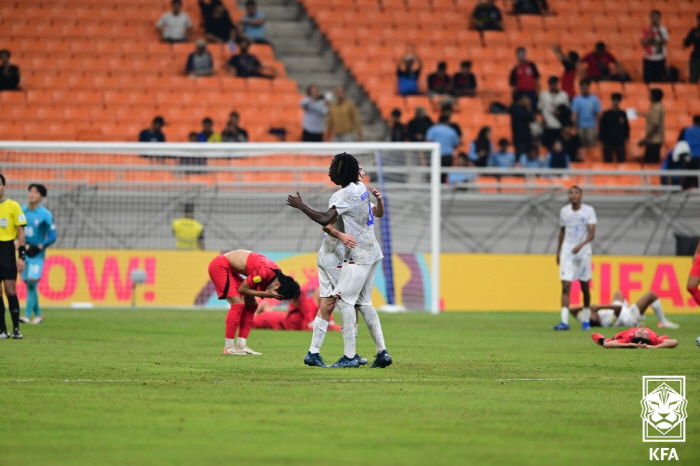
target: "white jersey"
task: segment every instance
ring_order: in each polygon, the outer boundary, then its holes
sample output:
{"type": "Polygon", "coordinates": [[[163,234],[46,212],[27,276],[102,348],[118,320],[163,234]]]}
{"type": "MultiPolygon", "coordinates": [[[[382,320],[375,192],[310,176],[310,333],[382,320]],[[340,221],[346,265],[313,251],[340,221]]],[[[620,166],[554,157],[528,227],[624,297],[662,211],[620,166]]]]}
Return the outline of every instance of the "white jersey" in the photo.
{"type": "MultiPolygon", "coordinates": [[[[560,212],[560,226],[565,228],[565,235],[562,247],[562,255],[566,254],[570,254],[573,248],[584,241],[588,236],[588,225],[595,225],[597,222],[595,211],[590,205],[582,204],[578,210],[574,211],[570,204],[563,207],[560,212]]],[[[586,243],[577,255],[583,256],[592,254],[591,243],[586,243]]]]}
{"type": "MultiPolygon", "coordinates": [[[[318,254],[317,265],[322,268],[329,270],[337,267],[341,267],[346,258],[347,250],[342,241],[330,235],[326,234],[325,236],[318,254]]],[[[344,223],[342,217],[339,216],[334,226],[338,231],[345,233],[344,223]]],[[[332,200],[329,203],[329,208],[333,207],[332,200]]]]}
{"type": "Polygon", "coordinates": [[[356,249],[346,250],[345,259],[356,264],[373,264],[384,257],[374,234],[374,219],[372,211],[373,206],[369,199],[370,194],[363,183],[351,184],[337,191],[331,198],[328,207],[335,207],[339,216],[342,220],[345,232],[353,237],[357,243],[356,249]]]}

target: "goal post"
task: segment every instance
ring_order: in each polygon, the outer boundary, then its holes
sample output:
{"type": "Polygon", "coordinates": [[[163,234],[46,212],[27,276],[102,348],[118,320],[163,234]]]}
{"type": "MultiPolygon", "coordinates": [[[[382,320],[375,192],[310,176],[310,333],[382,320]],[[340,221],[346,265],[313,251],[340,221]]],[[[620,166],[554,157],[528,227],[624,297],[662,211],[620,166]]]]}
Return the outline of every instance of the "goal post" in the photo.
{"type": "Polygon", "coordinates": [[[330,197],[337,188],[328,180],[328,167],[335,154],[345,152],[356,155],[366,173],[365,184],[376,184],[391,207],[383,229],[377,228],[377,236],[394,252],[375,285],[393,302],[392,284],[397,284],[396,302],[409,309],[439,312],[441,191],[440,181],[441,171],[439,145],[435,143],[395,143],[373,142],[334,143],[124,143],[0,141],[0,172],[7,178],[7,196],[24,203],[28,183],[44,183],[51,193],[45,202],[57,218],[58,248],[165,249],[174,247],[169,224],[187,203],[195,206],[197,216],[205,225],[207,249],[247,248],[262,252],[306,254],[318,252],[323,234],[309,219],[285,206],[286,195],[299,191],[306,203],[318,210],[325,210],[330,197]]]}

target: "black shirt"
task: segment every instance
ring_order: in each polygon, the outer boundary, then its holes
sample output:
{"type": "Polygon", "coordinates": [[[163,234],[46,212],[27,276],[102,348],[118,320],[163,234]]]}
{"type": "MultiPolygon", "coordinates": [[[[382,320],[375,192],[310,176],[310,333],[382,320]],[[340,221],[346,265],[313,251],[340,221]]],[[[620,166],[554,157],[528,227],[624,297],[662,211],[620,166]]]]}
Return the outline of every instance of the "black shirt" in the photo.
{"type": "Polygon", "coordinates": [[[450,79],[448,75],[441,75],[437,73],[433,73],[428,76],[427,85],[428,83],[428,90],[434,92],[442,92],[446,93],[448,91],[450,83],[450,79]]]}
{"type": "Polygon", "coordinates": [[[221,134],[222,142],[248,142],[248,134],[246,130],[237,126],[237,132],[229,131],[228,129],[224,130],[221,134]]]}
{"type": "Polygon", "coordinates": [[[151,128],[148,128],[141,131],[139,135],[139,142],[165,142],[165,138],[164,134],[160,131],[156,133],[152,132],[151,128]]]}
{"type": "Polygon", "coordinates": [[[391,128],[391,142],[404,142],[406,139],[406,126],[400,122],[396,122],[391,128]]]}
{"type": "Polygon", "coordinates": [[[532,135],[530,125],[533,119],[533,114],[524,107],[520,105],[512,105],[509,111],[511,118],[511,126],[514,144],[528,144],[532,142],[532,135]]]}
{"type": "Polygon", "coordinates": [[[497,6],[488,4],[479,4],[474,10],[472,14],[472,18],[482,25],[479,29],[492,30],[498,30],[502,29],[502,26],[498,24],[502,19],[501,13],[497,6]]]}
{"type": "Polygon", "coordinates": [[[231,30],[235,27],[229,15],[228,11],[225,11],[223,15],[217,18],[212,17],[207,20],[205,25],[205,29],[208,34],[211,34],[224,41],[231,39],[231,30]]]}
{"type": "Polygon", "coordinates": [[[407,129],[407,136],[410,141],[414,142],[421,141],[425,141],[425,135],[427,131],[433,124],[431,119],[427,116],[421,117],[412,119],[408,124],[407,129]]]}
{"type": "Polygon", "coordinates": [[[17,89],[19,84],[20,78],[19,68],[15,65],[9,65],[6,70],[4,67],[0,67],[0,90],[12,90],[17,89]]]}
{"type": "Polygon", "coordinates": [[[599,139],[603,142],[614,144],[622,143],[629,139],[630,129],[627,117],[626,112],[622,110],[606,110],[601,117],[599,125],[599,139]]]}
{"type": "Polygon", "coordinates": [[[684,46],[693,46],[694,48],[691,54],[691,58],[696,59],[700,59],[700,28],[693,28],[688,34],[684,40],[684,46]]]}
{"type": "Polygon", "coordinates": [[[458,91],[466,91],[475,90],[477,86],[475,75],[472,73],[460,73],[462,72],[454,74],[453,79],[453,90],[458,91]]]}
{"type": "Polygon", "coordinates": [[[243,55],[239,54],[231,57],[228,64],[236,69],[236,73],[238,77],[245,77],[258,76],[259,74],[258,70],[261,65],[260,61],[252,54],[243,55]]]}

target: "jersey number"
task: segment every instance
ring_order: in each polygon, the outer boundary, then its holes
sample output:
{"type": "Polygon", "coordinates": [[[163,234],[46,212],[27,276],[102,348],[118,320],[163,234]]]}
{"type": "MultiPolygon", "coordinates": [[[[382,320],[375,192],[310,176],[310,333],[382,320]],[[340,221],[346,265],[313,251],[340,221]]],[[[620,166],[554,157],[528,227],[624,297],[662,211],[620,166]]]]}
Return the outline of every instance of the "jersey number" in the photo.
{"type": "Polygon", "coordinates": [[[368,204],[369,212],[369,217],[367,223],[368,227],[369,226],[374,224],[374,219],[372,211],[372,205],[370,204],[368,204]]]}

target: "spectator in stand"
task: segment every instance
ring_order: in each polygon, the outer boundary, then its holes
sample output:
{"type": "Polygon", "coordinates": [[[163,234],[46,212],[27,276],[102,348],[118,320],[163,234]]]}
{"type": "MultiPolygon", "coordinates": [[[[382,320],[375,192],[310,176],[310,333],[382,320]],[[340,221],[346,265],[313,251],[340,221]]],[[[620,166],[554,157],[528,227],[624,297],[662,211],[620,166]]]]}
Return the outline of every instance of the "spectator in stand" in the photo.
{"type": "Polygon", "coordinates": [[[213,131],[213,119],[207,117],[202,120],[202,131],[198,135],[198,142],[217,143],[222,141],[221,135],[213,131]]]}
{"type": "Polygon", "coordinates": [[[537,101],[540,90],[539,78],[540,74],[535,64],[526,60],[526,51],[524,47],[519,47],[516,49],[517,63],[510,73],[509,82],[513,92],[513,100],[515,101],[516,93],[524,94],[531,100],[531,109],[537,109],[537,101]]]}
{"type": "Polygon", "coordinates": [[[679,135],[678,141],[684,141],[688,143],[689,147],[691,160],[690,159],[688,169],[700,169],[700,115],[694,115],[693,120],[693,125],[687,127],[682,130],[679,135]]]}
{"type": "Polygon", "coordinates": [[[595,50],[583,57],[582,62],[586,67],[585,72],[585,77],[593,81],[609,80],[620,81],[625,81],[625,74],[621,64],[611,53],[606,50],[606,46],[604,42],[598,42],[595,46],[595,50]]]}
{"type": "Polygon", "coordinates": [[[539,151],[539,147],[535,144],[533,144],[526,153],[520,154],[519,159],[519,163],[520,167],[524,168],[535,169],[545,168],[546,166],[545,160],[540,157],[539,151]]]}
{"type": "Polygon", "coordinates": [[[181,0],[172,0],[172,11],[164,13],[159,20],[156,25],[163,41],[170,42],[180,42],[187,41],[189,36],[193,29],[193,24],[187,13],[181,11],[182,7],[181,0]]]}
{"type": "Polygon", "coordinates": [[[461,141],[462,131],[460,126],[455,122],[450,120],[453,114],[453,107],[452,103],[443,103],[440,108],[440,116],[444,115],[447,116],[447,121],[450,126],[454,129],[461,141]]]}
{"type": "Polygon", "coordinates": [[[697,24],[695,28],[691,29],[684,40],[684,47],[686,48],[692,45],[693,47],[689,62],[689,81],[692,83],[697,83],[700,77],[700,12],[696,17],[697,24]]]}
{"type": "MultiPolygon", "coordinates": [[[[455,172],[447,174],[447,183],[451,185],[472,181],[476,178],[476,174],[470,173],[462,173],[455,172]]],[[[468,158],[467,154],[460,152],[455,160],[455,168],[462,167],[474,167],[474,162],[468,158]]]]}
{"type": "Polygon", "coordinates": [[[426,140],[426,134],[428,130],[433,124],[433,122],[423,107],[416,107],[414,117],[407,125],[407,137],[410,142],[421,142],[426,140]]]}
{"type": "Polygon", "coordinates": [[[546,0],[514,0],[514,7],[513,11],[517,14],[532,14],[545,15],[549,14],[548,5],[546,0]]]}
{"type": "Polygon", "coordinates": [[[539,94],[538,108],[543,117],[544,123],[544,131],[542,137],[542,142],[545,147],[550,149],[553,142],[559,138],[562,129],[562,125],[556,115],[557,108],[561,105],[568,107],[570,105],[568,94],[559,88],[559,78],[555,76],[551,76],[548,80],[548,89],[539,94]]]}
{"type": "Polygon", "coordinates": [[[406,126],[401,121],[401,117],[402,113],[398,108],[392,109],[391,116],[390,130],[391,134],[391,142],[402,142],[406,141],[407,135],[407,130],[406,126]]]}
{"type": "MultiPolygon", "coordinates": [[[[690,169],[690,163],[692,160],[690,153],[690,147],[686,141],[678,141],[674,147],[669,151],[660,168],[662,170],[683,170],[690,169]]],[[[669,176],[661,175],[660,180],[662,185],[681,185],[685,189],[697,188],[698,184],[698,178],[694,176],[689,177],[673,176],[669,176]]]]}
{"type": "Polygon", "coordinates": [[[582,145],[580,137],[578,136],[576,127],[572,125],[566,126],[562,129],[561,138],[560,140],[564,148],[564,151],[570,156],[572,161],[577,162],[581,162],[582,160],[579,156],[579,152],[582,145]]]}
{"type": "Polygon", "coordinates": [[[465,96],[470,97],[476,97],[477,83],[475,75],[471,71],[472,62],[467,60],[468,61],[462,61],[460,67],[460,71],[454,74],[452,82],[452,95],[459,97],[465,96]]]}
{"type": "Polygon", "coordinates": [[[396,71],[397,77],[397,85],[399,95],[419,95],[420,93],[418,85],[418,81],[422,67],[422,62],[415,52],[415,46],[408,46],[404,55],[398,62],[396,71]]]}
{"type": "Polygon", "coordinates": [[[640,116],[646,117],[645,137],[639,142],[639,146],[645,146],[645,150],[643,162],[650,164],[658,164],[660,161],[660,151],[664,142],[665,130],[665,111],[661,103],[664,94],[661,89],[654,88],[650,90],[650,100],[651,104],[648,113],[644,114],[640,112],[640,116]]]}
{"type": "Polygon", "coordinates": [[[559,45],[556,45],[551,48],[564,67],[564,72],[561,78],[561,87],[568,95],[570,100],[576,96],[575,87],[575,83],[581,73],[581,64],[578,53],[574,51],[570,51],[565,57],[559,45]]]}
{"type": "Polygon", "coordinates": [[[491,141],[491,128],[487,126],[483,126],[479,131],[476,139],[471,142],[469,149],[469,158],[473,161],[476,166],[485,167],[491,155],[495,150],[492,142],[491,141]]]}
{"type": "Polygon", "coordinates": [[[165,136],[162,131],[162,128],[165,124],[165,119],[161,116],[157,116],[153,118],[151,126],[141,131],[139,135],[139,142],[165,142],[166,140],[165,136]]]}
{"type": "Polygon", "coordinates": [[[300,102],[300,106],[304,111],[302,122],[302,141],[309,142],[322,142],[325,128],[326,128],[326,117],[329,112],[328,106],[323,96],[320,92],[317,86],[312,84],[307,87],[307,95],[300,102]]]}
{"type": "Polygon", "coordinates": [[[491,153],[488,158],[487,163],[487,167],[506,168],[514,167],[516,162],[516,157],[512,152],[508,151],[509,141],[505,138],[501,138],[498,143],[500,149],[491,153]]]}
{"type": "Polygon", "coordinates": [[[472,27],[479,31],[491,30],[494,31],[502,31],[503,29],[502,15],[500,10],[496,5],[494,0],[480,0],[473,12],[471,17],[472,27]]]}
{"type": "Polygon", "coordinates": [[[515,102],[510,109],[512,137],[515,153],[520,154],[526,151],[533,143],[533,138],[530,125],[536,118],[531,106],[531,101],[526,93],[520,93],[516,95],[515,102]]]}
{"type": "MultiPolygon", "coordinates": [[[[426,141],[438,142],[440,146],[441,160],[441,166],[446,167],[451,167],[453,164],[453,156],[455,148],[460,144],[458,133],[449,125],[449,116],[442,114],[439,119],[439,122],[428,129],[426,136],[426,141]]],[[[444,174],[441,179],[443,183],[447,180],[444,174]]]]}
{"type": "Polygon", "coordinates": [[[650,25],[643,29],[640,41],[643,48],[643,74],[645,82],[660,82],[664,80],[666,73],[666,56],[667,54],[666,45],[669,39],[669,33],[666,27],[660,24],[661,14],[658,10],[653,10],[650,15],[650,25]]]}
{"type": "Polygon", "coordinates": [[[15,90],[19,89],[20,75],[19,67],[10,63],[11,54],[9,50],[3,48],[0,52],[0,91],[5,90],[15,90]]]}
{"type": "Polygon", "coordinates": [[[553,145],[551,150],[548,153],[546,157],[545,166],[548,168],[564,168],[568,169],[570,166],[571,159],[570,155],[566,152],[563,145],[561,141],[556,141],[553,145]]]}
{"type": "Polygon", "coordinates": [[[622,163],[626,161],[626,145],[630,135],[630,128],[626,112],[619,107],[623,96],[619,93],[613,93],[611,97],[613,107],[602,114],[599,125],[599,138],[602,143],[603,149],[603,158],[605,163],[613,163],[613,153],[617,162],[622,163]]]}
{"type": "Polygon", "coordinates": [[[429,97],[449,94],[451,89],[451,82],[450,77],[447,72],[447,65],[444,61],[438,63],[436,72],[429,74],[427,81],[428,93],[429,97]]]}
{"type": "Polygon", "coordinates": [[[207,45],[206,40],[201,38],[196,41],[196,49],[188,57],[185,70],[185,74],[191,77],[204,76],[210,76],[214,74],[214,69],[213,58],[211,54],[207,49],[207,45]]]}
{"type": "Polygon", "coordinates": [[[265,38],[265,28],[264,24],[266,20],[264,14],[257,10],[257,3],[253,0],[248,0],[246,3],[246,13],[239,21],[243,28],[244,35],[254,43],[265,44],[271,44],[265,38]]]}
{"type": "Polygon", "coordinates": [[[362,141],[362,129],[358,111],[356,105],[352,101],[347,99],[345,90],[342,86],[338,86],[335,91],[335,100],[330,106],[327,122],[327,128],[328,136],[326,140],[340,142],[362,141]]]}
{"type": "Polygon", "coordinates": [[[261,63],[255,55],[249,53],[250,42],[246,39],[239,42],[239,53],[232,56],[227,63],[227,68],[232,75],[238,77],[250,78],[257,77],[269,79],[274,79],[278,74],[277,70],[273,67],[261,63]]]}
{"type": "Polygon", "coordinates": [[[598,97],[590,93],[590,80],[582,79],[579,84],[581,91],[579,95],[575,97],[572,103],[572,108],[573,120],[582,144],[585,147],[593,147],[596,143],[596,131],[598,119],[601,109],[601,105],[598,97]]]}
{"type": "Polygon", "coordinates": [[[239,120],[240,118],[238,112],[234,111],[230,113],[228,122],[225,129],[221,134],[222,142],[249,142],[248,132],[246,130],[239,126],[239,120]]]}
{"type": "Polygon", "coordinates": [[[222,3],[218,2],[213,5],[210,17],[205,17],[205,30],[207,38],[209,41],[217,43],[226,43],[230,41],[235,41],[237,36],[237,29],[230,16],[228,11],[222,3]]]}

